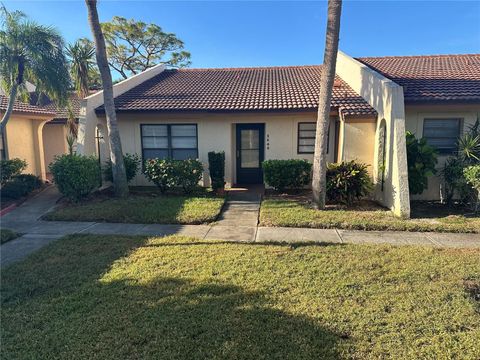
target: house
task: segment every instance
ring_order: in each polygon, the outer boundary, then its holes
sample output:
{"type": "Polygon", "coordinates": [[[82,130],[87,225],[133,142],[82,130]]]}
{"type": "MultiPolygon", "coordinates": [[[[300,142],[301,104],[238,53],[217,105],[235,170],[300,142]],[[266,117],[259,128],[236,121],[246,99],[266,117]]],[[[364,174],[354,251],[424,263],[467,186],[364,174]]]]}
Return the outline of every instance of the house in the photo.
{"type": "MultiPolygon", "coordinates": [[[[119,128],[124,153],[139,153],[144,160],[155,157],[198,158],[207,166],[208,151],[225,151],[227,185],[262,182],[261,161],[268,159],[303,159],[312,160],[321,66],[294,66],[247,68],[166,70],[163,66],[159,65],[113,86],[119,128]]],[[[327,161],[341,161],[356,160],[368,164],[375,184],[374,198],[391,209],[395,214],[408,217],[410,213],[405,137],[405,130],[411,130],[419,136],[424,136],[446,156],[454,150],[454,141],[461,131],[474,122],[480,113],[480,55],[454,55],[355,59],[339,51],[337,62],[337,74],[333,90],[328,141],[327,161]]],[[[108,156],[105,112],[103,106],[103,93],[99,92],[86,98],[82,103],[79,122],[78,153],[97,154],[103,162],[108,156]]],[[[438,180],[434,180],[422,198],[435,199],[439,197],[438,180]]],[[[134,181],[135,186],[149,184],[141,173],[134,181]]],[[[209,186],[208,172],[204,173],[204,185],[209,186]]]]}
{"type": "MultiPolygon", "coordinates": [[[[27,161],[27,167],[24,172],[34,174],[46,180],[46,167],[44,155],[43,127],[56,116],[55,112],[49,110],[44,108],[19,101],[15,101],[11,117],[7,125],[3,136],[0,140],[0,153],[1,159],[10,158],[19,158],[27,161]]],[[[3,116],[8,104],[8,98],[4,95],[0,94],[0,116],[3,116]]]]}

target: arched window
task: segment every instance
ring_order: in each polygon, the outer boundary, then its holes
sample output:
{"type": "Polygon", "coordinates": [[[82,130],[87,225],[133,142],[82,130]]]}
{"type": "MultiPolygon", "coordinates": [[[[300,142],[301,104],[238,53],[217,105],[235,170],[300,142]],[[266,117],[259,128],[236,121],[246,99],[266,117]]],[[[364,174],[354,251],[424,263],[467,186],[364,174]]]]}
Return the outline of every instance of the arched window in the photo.
{"type": "Polygon", "coordinates": [[[380,179],[381,185],[381,190],[384,191],[384,186],[386,166],[386,148],[387,134],[386,123],[385,119],[382,119],[379,126],[378,133],[379,131],[378,138],[378,146],[377,175],[377,179],[380,179]]]}

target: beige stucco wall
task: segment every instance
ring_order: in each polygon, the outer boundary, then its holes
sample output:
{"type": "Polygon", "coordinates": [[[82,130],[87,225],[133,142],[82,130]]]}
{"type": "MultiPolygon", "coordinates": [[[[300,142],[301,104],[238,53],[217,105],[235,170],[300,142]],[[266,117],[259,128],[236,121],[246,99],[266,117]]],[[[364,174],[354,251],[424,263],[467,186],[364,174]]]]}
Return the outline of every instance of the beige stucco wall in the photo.
{"type": "Polygon", "coordinates": [[[340,159],[343,161],[347,161],[354,160],[366,164],[371,175],[373,175],[374,154],[376,127],[376,119],[361,118],[357,119],[346,119],[341,129],[341,133],[340,133],[342,148],[340,155],[340,159]]]}
{"type": "MultiPolygon", "coordinates": [[[[236,172],[235,153],[236,149],[235,136],[235,123],[265,123],[265,159],[305,159],[311,161],[314,154],[297,154],[297,134],[299,122],[316,122],[316,112],[308,113],[250,113],[244,114],[232,113],[218,114],[214,113],[188,114],[129,114],[121,113],[117,114],[122,144],[124,153],[131,153],[142,154],[140,124],[156,124],[193,123],[197,124],[199,158],[204,165],[205,170],[204,177],[204,185],[209,186],[208,167],[208,151],[225,151],[226,167],[226,178],[227,186],[234,184],[236,180],[236,172]]],[[[334,126],[335,118],[331,117],[331,124],[328,161],[333,161],[334,153],[334,126]]],[[[132,185],[151,185],[141,173],[133,180],[132,185]]],[[[105,123],[102,117],[99,122],[105,123]]]]}
{"type": "Polygon", "coordinates": [[[6,146],[8,150],[8,155],[9,159],[16,158],[24,159],[27,163],[27,167],[24,172],[37,175],[43,179],[46,179],[45,168],[45,163],[43,155],[44,150],[43,146],[42,131],[44,125],[50,118],[43,116],[32,115],[13,113],[6,127],[6,146]]]}
{"type": "MultiPolygon", "coordinates": [[[[473,125],[480,116],[480,105],[464,104],[453,104],[451,105],[407,105],[405,110],[406,120],[406,130],[411,131],[418,138],[423,137],[423,123],[425,118],[459,118],[463,120],[462,130],[465,132],[469,126],[473,125]]],[[[420,195],[414,195],[411,199],[418,200],[439,200],[441,197],[440,193],[443,186],[441,177],[437,174],[429,179],[428,188],[420,195]]],[[[449,155],[440,155],[438,158],[437,171],[441,171],[449,155]]]]}
{"type": "Polygon", "coordinates": [[[47,174],[49,173],[48,166],[53,161],[55,156],[67,153],[68,149],[67,142],[66,144],[67,128],[62,124],[55,124],[47,123],[43,128],[43,135],[44,151],[45,165],[47,174]]]}
{"type": "Polygon", "coordinates": [[[406,154],[405,129],[405,114],[403,92],[402,87],[342,52],[339,50],[336,64],[337,74],[345,81],[375,109],[378,114],[376,126],[376,133],[374,150],[373,177],[376,186],[374,195],[376,200],[393,211],[397,216],[410,217],[410,202],[408,186],[408,172],[406,154]],[[387,136],[385,147],[386,151],[384,177],[384,182],[382,187],[378,174],[383,161],[379,157],[378,145],[379,141],[379,129],[382,119],[385,119],[387,136]]]}

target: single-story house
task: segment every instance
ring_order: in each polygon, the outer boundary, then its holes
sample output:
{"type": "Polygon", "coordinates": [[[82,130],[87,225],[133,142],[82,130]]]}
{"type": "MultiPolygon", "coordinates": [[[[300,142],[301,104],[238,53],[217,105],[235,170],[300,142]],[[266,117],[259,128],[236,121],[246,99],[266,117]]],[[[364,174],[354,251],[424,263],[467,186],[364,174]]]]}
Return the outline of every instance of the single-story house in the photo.
{"type": "MultiPolygon", "coordinates": [[[[313,159],[313,154],[321,65],[244,68],[195,69],[166,70],[161,64],[114,85],[115,102],[123,152],[140,154],[143,160],[158,157],[171,157],[177,159],[198,158],[205,164],[204,185],[209,186],[207,155],[209,151],[224,151],[226,158],[226,177],[227,185],[263,182],[261,162],[267,159],[313,159]]],[[[454,152],[456,138],[469,124],[473,124],[480,114],[480,55],[413,56],[409,57],[353,58],[339,51],[337,63],[337,73],[332,96],[327,157],[330,162],[355,160],[368,164],[375,184],[374,196],[377,201],[393,210],[397,215],[410,216],[410,205],[405,140],[405,130],[412,130],[418,137],[425,136],[431,144],[438,146],[443,158],[454,152]]],[[[99,92],[82,100],[79,122],[78,153],[96,154],[103,160],[108,159],[108,148],[103,93],[99,92]]],[[[439,197],[438,180],[434,180],[421,199],[435,199],[439,197]]],[[[149,185],[143,174],[139,174],[134,181],[135,185],[149,185]]]]}
{"type": "MultiPolygon", "coordinates": [[[[0,140],[0,153],[1,159],[8,158],[19,158],[27,161],[27,167],[24,172],[36,175],[45,180],[52,180],[48,168],[54,157],[68,152],[68,145],[66,140],[68,132],[66,125],[68,116],[68,110],[59,108],[54,102],[44,97],[39,102],[34,90],[34,86],[30,84],[31,90],[29,103],[19,101],[15,102],[11,118],[7,124],[4,138],[0,140]]],[[[73,92],[69,99],[74,117],[78,120],[80,109],[80,99],[73,92]]],[[[8,97],[0,93],[0,115],[2,117],[8,103],[8,97]]]]}
{"type": "MultiPolygon", "coordinates": [[[[46,124],[56,116],[55,112],[44,108],[19,101],[15,101],[11,117],[6,127],[3,137],[0,137],[0,159],[6,159],[19,158],[27,162],[27,167],[24,172],[36,175],[45,180],[46,178],[46,166],[44,154],[45,150],[43,135],[43,130],[46,124]]],[[[0,116],[3,116],[8,104],[8,98],[4,95],[0,94],[0,116]]]]}

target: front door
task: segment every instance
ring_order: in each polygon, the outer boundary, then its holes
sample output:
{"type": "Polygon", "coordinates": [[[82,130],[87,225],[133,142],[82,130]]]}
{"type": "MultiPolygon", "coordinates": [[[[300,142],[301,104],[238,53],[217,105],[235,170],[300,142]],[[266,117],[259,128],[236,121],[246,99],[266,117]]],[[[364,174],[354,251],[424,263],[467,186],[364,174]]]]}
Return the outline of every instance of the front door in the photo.
{"type": "Polygon", "coordinates": [[[263,174],[261,164],[264,159],[264,124],[236,124],[236,144],[237,184],[263,184],[263,174]]]}

